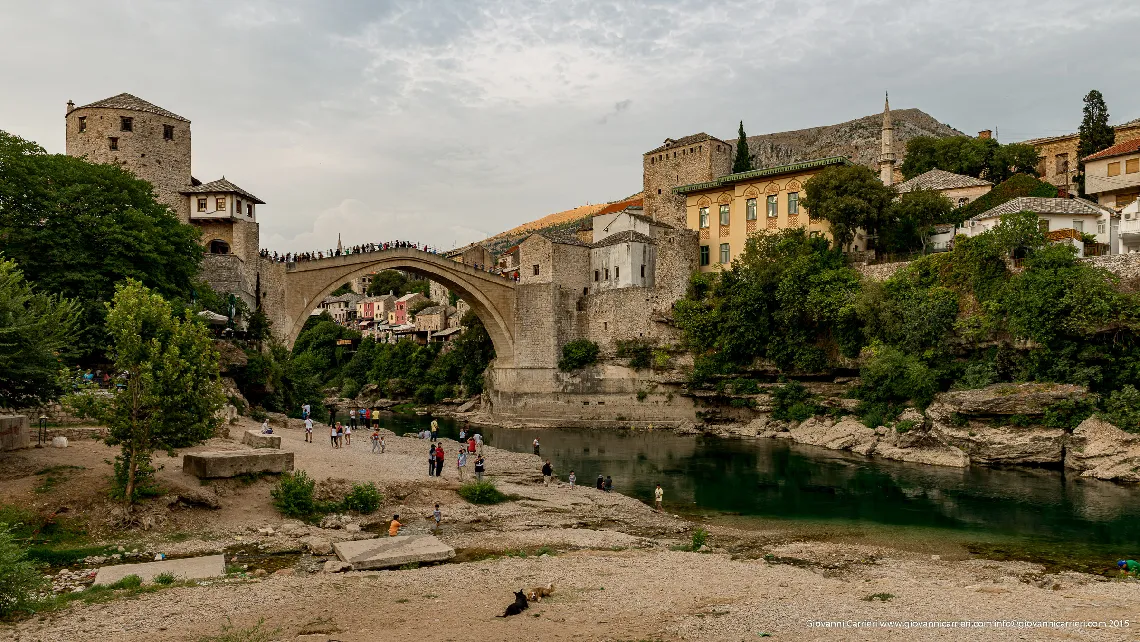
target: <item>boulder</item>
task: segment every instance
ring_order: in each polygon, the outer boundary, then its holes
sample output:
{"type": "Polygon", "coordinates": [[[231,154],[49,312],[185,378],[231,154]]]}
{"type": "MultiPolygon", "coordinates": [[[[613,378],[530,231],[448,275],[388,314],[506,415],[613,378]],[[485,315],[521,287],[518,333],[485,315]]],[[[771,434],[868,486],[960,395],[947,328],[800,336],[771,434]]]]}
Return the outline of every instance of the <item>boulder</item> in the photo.
{"type": "Polygon", "coordinates": [[[385,537],[336,543],[334,549],[341,560],[361,570],[396,567],[415,562],[435,562],[444,561],[454,557],[454,549],[442,542],[432,535],[412,535],[408,536],[385,537]]]}
{"type": "Polygon", "coordinates": [[[1084,421],[1074,430],[1065,453],[1064,465],[1067,470],[1079,472],[1080,476],[1122,482],[1140,482],[1140,435],[1125,432],[1113,425],[1091,416],[1084,421]]]}
{"type": "Polygon", "coordinates": [[[200,486],[194,486],[176,481],[166,481],[167,495],[171,504],[178,502],[193,506],[202,506],[214,509],[220,508],[221,504],[218,496],[212,488],[200,486]]]}
{"type": "Polygon", "coordinates": [[[326,573],[334,573],[345,572],[353,570],[353,566],[352,564],[337,560],[329,560],[324,563],[322,570],[326,573]]]}
{"type": "Polygon", "coordinates": [[[970,463],[969,457],[961,450],[951,446],[938,445],[903,447],[894,446],[885,441],[878,443],[870,454],[887,459],[906,462],[962,468],[968,467],[970,463]]]}
{"type": "Polygon", "coordinates": [[[939,422],[932,425],[931,431],[942,443],[956,447],[967,454],[972,462],[986,464],[1037,465],[1062,463],[1067,436],[1065,429],[1057,428],[978,425],[956,426],[952,424],[939,422]]]}
{"type": "Polygon", "coordinates": [[[332,553],[333,549],[331,541],[325,538],[314,536],[308,536],[300,540],[311,554],[316,555],[327,555],[332,553]]]}
{"type": "Polygon", "coordinates": [[[183,455],[183,472],[199,478],[228,478],[244,474],[277,473],[292,471],[294,467],[294,453],[275,449],[264,448],[253,450],[201,452],[183,455]]]}
{"type": "Polygon", "coordinates": [[[1077,385],[1048,383],[1030,383],[1014,384],[1004,383],[991,385],[981,389],[944,392],[936,396],[936,402],[945,406],[948,412],[972,415],[1042,415],[1048,406],[1063,401],[1087,401],[1093,399],[1086,387],[1077,385]]]}
{"type": "Polygon", "coordinates": [[[221,372],[230,372],[239,370],[248,364],[248,357],[244,351],[232,341],[220,340],[214,342],[219,355],[219,368],[221,372]]]}
{"type": "Polygon", "coordinates": [[[878,441],[874,431],[853,418],[845,418],[835,424],[829,419],[813,417],[788,430],[791,439],[799,443],[825,447],[837,450],[851,450],[861,446],[868,447],[878,441]]]}
{"type": "Polygon", "coordinates": [[[457,412],[464,413],[472,411],[479,402],[479,398],[475,397],[464,403],[457,409],[457,412]]]}
{"type": "Polygon", "coordinates": [[[250,429],[243,432],[242,443],[255,448],[268,448],[279,449],[281,445],[281,436],[273,434],[262,434],[260,430],[256,429],[250,429]]]}

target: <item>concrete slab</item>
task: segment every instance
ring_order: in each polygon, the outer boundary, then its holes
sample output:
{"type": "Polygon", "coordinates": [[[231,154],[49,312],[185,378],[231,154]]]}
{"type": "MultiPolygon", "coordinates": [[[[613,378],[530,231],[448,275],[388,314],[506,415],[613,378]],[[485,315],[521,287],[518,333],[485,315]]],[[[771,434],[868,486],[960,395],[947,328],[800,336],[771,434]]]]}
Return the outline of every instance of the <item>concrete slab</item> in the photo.
{"type": "Polygon", "coordinates": [[[276,449],[261,448],[254,450],[222,451],[201,452],[183,455],[183,472],[199,478],[226,478],[244,474],[288,472],[294,470],[294,453],[276,449]]]}
{"type": "Polygon", "coordinates": [[[241,442],[255,448],[268,448],[279,449],[281,445],[281,436],[274,434],[263,434],[257,429],[251,429],[244,432],[241,442]]]}
{"type": "Polygon", "coordinates": [[[155,576],[165,573],[169,573],[182,580],[201,579],[222,576],[225,572],[224,554],[135,564],[126,564],[102,567],[98,570],[94,581],[95,585],[108,585],[130,575],[137,575],[145,583],[152,582],[155,576]]]}
{"type": "Polygon", "coordinates": [[[414,562],[435,562],[447,560],[455,556],[454,549],[432,535],[407,535],[409,536],[386,537],[364,540],[337,542],[333,544],[334,551],[341,560],[351,564],[355,570],[362,570],[395,567],[414,562]]]}
{"type": "Polygon", "coordinates": [[[0,451],[15,450],[29,447],[33,441],[29,418],[24,415],[2,415],[0,419],[0,451]]]}

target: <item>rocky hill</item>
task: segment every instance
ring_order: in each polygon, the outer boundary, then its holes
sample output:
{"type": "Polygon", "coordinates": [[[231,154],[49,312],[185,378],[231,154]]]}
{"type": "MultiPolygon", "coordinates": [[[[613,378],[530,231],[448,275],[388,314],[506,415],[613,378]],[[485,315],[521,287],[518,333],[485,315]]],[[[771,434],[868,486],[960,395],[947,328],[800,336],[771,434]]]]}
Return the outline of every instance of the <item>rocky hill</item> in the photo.
{"type": "MultiPolygon", "coordinates": [[[[748,137],[749,150],[755,157],[755,167],[760,168],[776,166],[832,156],[845,156],[860,164],[876,169],[881,147],[882,114],[880,113],[838,124],[748,137]]],[[[960,131],[937,120],[919,109],[900,109],[891,111],[895,132],[895,148],[898,167],[904,159],[907,140],[919,136],[947,137],[966,135],[960,131]]],[[[729,141],[736,140],[735,135],[723,139],[729,141]]]]}

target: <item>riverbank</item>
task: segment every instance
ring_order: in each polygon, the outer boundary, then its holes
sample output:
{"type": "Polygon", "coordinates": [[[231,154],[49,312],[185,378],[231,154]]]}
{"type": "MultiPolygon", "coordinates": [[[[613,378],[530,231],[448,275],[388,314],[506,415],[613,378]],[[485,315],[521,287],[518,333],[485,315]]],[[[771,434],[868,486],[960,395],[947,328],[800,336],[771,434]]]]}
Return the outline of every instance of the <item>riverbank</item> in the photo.
{"type": "MultiPolygon", "coordinates": [[[[262,625],[281,632],[268,639],[369,640],[379,637],[602,640],[753,639],[762,633],[794,639],[870,639],[863,629],[819,629],[809,625],[816,620],[1126,620],[1140,605],[1140,583],[1046,569],[1043,565],[955,556],[922,547],[832,541],[774,523],[757,530],[723,520],[701,524],[653,509],[632,497],[562,484],[542,486],[537,456],[487,446],[489,474],[515,500],[488,508],[467,504],[454,493],[460,482],[452,465],[441,478],[427,478],[423,440],[388,434],[385,455],[372,455],[362,430],[351,448],[333,451],[319,432],[314,444],[305,443],[299,430],[279,431],[298,464],[332,493],[349,481],[374,481],[386,496],[375,519],[330,520],[326,529],[281,519],[269,505],[270,479],[196,486],[216,497],[218,509],[155,502],[151,531],[115,531],[110,523],[95,527],[106,536],[135,537],[137,546],[170,554],[211,552],[242,545],[268,551],[298,551],[303,559],[285,573],[169,590],[101,605],[77,605],[9,630],[18,640],[133,639],[192,640],[217,633],[228,616],[238,628],[262,625]],[[323,555],[312,553],[327,541],[370,537],[376,523],[398,511],[410,532],[428,532],[430,508],[438,501],[444,513],[443,540],[457,548],[459,562],[411,570],[338,574],[311,573],[323,555]],[[497,619],[515,589],[555,583],[555,595],[517,618],[497,619]],[[672,550],[689,544],[698,525],[710,531],[707,553],[672,550]]],[[[84,468],[72,483],[98,479],[112,450],[97,442],[75,442],[72,448],[22,451],[19,469],[29,472],[0,489],[2,502],[32,501],[47,509],[56,496],[35,492],[35,471],[65,459],[84,468]]],[[[1050,639],[1057,631],[991,629],[986,639],[1050,639]]],[[[157,456],[162,481],[190,486],[179,469],[180,460],[157,456]]],[[[1080,639],[1125,640],[1132,631],[1104,626],[1079,632],[1080,639]]],[[[243,448],[229,440],[215,440],[199,449],[243,448]]],[[[925,631],[929,639],[961,637],[960,631],[925,631]]],[[[458,443],[444,439],[444,450],[452,457],[458,443]]],[[[231,433],[253,425],[243,420],[231,433]]]]}

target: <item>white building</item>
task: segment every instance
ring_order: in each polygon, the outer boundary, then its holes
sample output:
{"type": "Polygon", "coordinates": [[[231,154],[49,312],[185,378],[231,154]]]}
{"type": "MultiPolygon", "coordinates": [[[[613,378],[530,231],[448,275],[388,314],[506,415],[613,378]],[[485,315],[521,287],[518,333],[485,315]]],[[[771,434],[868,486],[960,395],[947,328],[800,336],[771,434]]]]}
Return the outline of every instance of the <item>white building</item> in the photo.
{"type": "Polygon", "coordinates": [[[652,227],[665,225],[643,215],[641,207],[629,207],[622,211],[595,216],[591,219],[592,243],[590,247],[591,292],[595,293],[615,288],[634,287],[654,287],[657,247],[652,237],[652,227]]]}
{"type": "Polygon", "coordinates": [[[1003,215],[1029,211],[1037,215],[1039,225],[1050,241],[1071,243],[1077,248],[1079,256],[1084,256],[1083,235],[1093,235],[1096,243],[1106,245],[1112,252],[1116,239],[1116,221],[1112,210],[1080,198],[1062,198],[1018,197],[1006,202],[966,221],[960,232],[972,237],[994,228],[999,224],[1003,215]]]}
{"type": "Polygon", "coordinates": [[[1140,199],[1133,199],[1131,203],[1124,207],[1120,215],[1118,239],[1114,252],[1122,254],[1140,252],[1140,199]]]}

